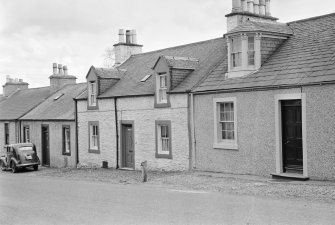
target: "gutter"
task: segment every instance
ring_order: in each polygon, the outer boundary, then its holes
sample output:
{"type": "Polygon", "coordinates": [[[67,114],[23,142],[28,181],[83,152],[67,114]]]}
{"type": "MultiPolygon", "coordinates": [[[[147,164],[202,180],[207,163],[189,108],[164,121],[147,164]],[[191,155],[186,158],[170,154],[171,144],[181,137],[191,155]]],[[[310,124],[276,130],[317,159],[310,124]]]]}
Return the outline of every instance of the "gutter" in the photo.
{"type": "Polygon", "coordinates": [[[293,85],[289,85],[283,86],[285,85],[277,86],[257,87],[247,88],[249,87],[245,88],[225,89],[218,89],[207,91],[201,91],[193,92],[194,95],[214,94],[219,93],[224,93],[243,92],[263,91],[272,90],[285,89],[298,88],[308,86],[320,86],[329,84],[335,84],[335,80],[333,81],[323,82],[319,82],[307,84],[303,84],[297,85],[299,84],[293,85]]]}
{"type": "Polygon", "coordinates": [[[118,122],[117,105],[117,99],[115,96],[114,100],[114,104],[115,118],[116,135],[116,169],[119,169],[119,131],[118,122]]]}

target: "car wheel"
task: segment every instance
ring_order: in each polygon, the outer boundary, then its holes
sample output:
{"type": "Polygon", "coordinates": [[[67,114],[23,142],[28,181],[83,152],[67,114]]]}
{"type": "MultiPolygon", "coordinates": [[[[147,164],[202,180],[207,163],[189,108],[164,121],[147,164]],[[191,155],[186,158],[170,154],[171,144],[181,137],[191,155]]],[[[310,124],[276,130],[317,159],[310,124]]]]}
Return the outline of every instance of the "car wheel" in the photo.
{"type": "Polygon", "coordinates": [[[6,167],[4,162],[2,161],[0,161],[1,166],[1,170],[4,171],[6,170],[6,167]]]}
{"type": "Polygon", "coordinates": [[[34,171],[37,171],[38,169],[38,165],[34,165],[36,166],[33,166],[34,171]]]}
{"type": "Polygon", "coordinates": [[[11,168],[13,173],[17,173],[18,170],[15,163],[13,162],[12,161],[11,168]]]}

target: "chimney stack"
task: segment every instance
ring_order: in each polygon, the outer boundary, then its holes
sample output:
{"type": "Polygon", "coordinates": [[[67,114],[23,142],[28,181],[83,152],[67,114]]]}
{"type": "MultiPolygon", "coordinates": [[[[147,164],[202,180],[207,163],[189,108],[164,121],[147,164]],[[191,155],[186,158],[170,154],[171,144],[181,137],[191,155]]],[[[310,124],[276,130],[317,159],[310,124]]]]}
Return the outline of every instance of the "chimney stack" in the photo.
{"type": "Polygon", "coordinates": [[[49,77],[51,90],[52,93],[57,91],[64,87],[65,85],[72,84],[76,84],[76,80],[77,78],[75,76],[69,75],[68,70],[68,68],[65,64],[64,66],[61,64],[53,63],[53,75],[52,75],[49,77]]]}
{"type": "Polygon", "coordinates": [[[270,23],[275,23],[278,19],[274,17],[272,17],[271,12],[271,0],[232,0],[232,9],[231,13],[226,15],[227,19],[227,30],[228,32],[240,25],[246,21],[250,20],[251,21],[265,22],[270,23]]]}
{"type": "Polygon", "coordinates": [[[3,93],[5,97],[7,97],[14,93],[18,90],[24,90],[28,89],[28,86],[29,84],[25,82],[23,82],[23,79],[14,78],[16,79],[14,79],[9,77],[11,76],[7,75],[6,78],[6,82],[4,86],[3,84],[3,93]]]}
{"type": "Polygon", "coordinates": [[[126,30],[125,35],[124,34],[125,29],[119,29],[119,43],[115,44],[114,43],[115,57],[115,65],[119,65],[123,63],[125,61],[132,55],[142,53],[142,48],[143,46],[138,44],[136,30],[126,30]]]}

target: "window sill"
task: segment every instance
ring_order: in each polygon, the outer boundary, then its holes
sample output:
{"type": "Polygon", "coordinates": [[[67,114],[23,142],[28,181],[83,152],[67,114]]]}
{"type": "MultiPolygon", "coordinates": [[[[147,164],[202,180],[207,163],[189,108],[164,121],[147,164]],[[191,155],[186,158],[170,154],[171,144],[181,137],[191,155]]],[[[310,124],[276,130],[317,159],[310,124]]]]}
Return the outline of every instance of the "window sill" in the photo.
{"type": "Polygon", "coordinates": [[[168,159],[172,159],[172,155],[156,154],[156,158],[168,159]]]}
{"type": "Polygon", "coordinates": [[[63,153],[63,156],[71,156],[71,153],[63,153]]]}
{"type": "Polygon", "coordinates": [[[89,148],[88,153],[96,154],[100,154],[100,150],[96,150],[90,149],[89,148]]]}
{"type": "Polygon", "coordinates": [[[237,143],[214,143],[213,146],[214,149],[232,150],[238,150],[238,146],[237,143]]]}

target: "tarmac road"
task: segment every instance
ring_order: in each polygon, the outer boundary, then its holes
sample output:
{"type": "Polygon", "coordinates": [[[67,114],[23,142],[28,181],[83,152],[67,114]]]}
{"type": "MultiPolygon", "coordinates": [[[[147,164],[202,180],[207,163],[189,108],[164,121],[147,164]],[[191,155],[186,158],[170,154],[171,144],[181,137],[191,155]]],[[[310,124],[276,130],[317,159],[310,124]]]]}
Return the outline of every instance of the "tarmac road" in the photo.
{"type": "Polygon", "coordinates": [[[69,180],[51,177],[33,177],[22,174],[13,174],[9,173],[0,173],[0,224],[14,225],[19,224],[106,224],[227,224],[258,224],[335,224],[335,205],[326,203],[314,203],[297,200],[274,200],[255,197],[228,195],[214,192],[200,192],[188,190],[180,190],[170,189],[162,186],[158,187],[147,184],[116,184],[76,180],[69,180]]]}

